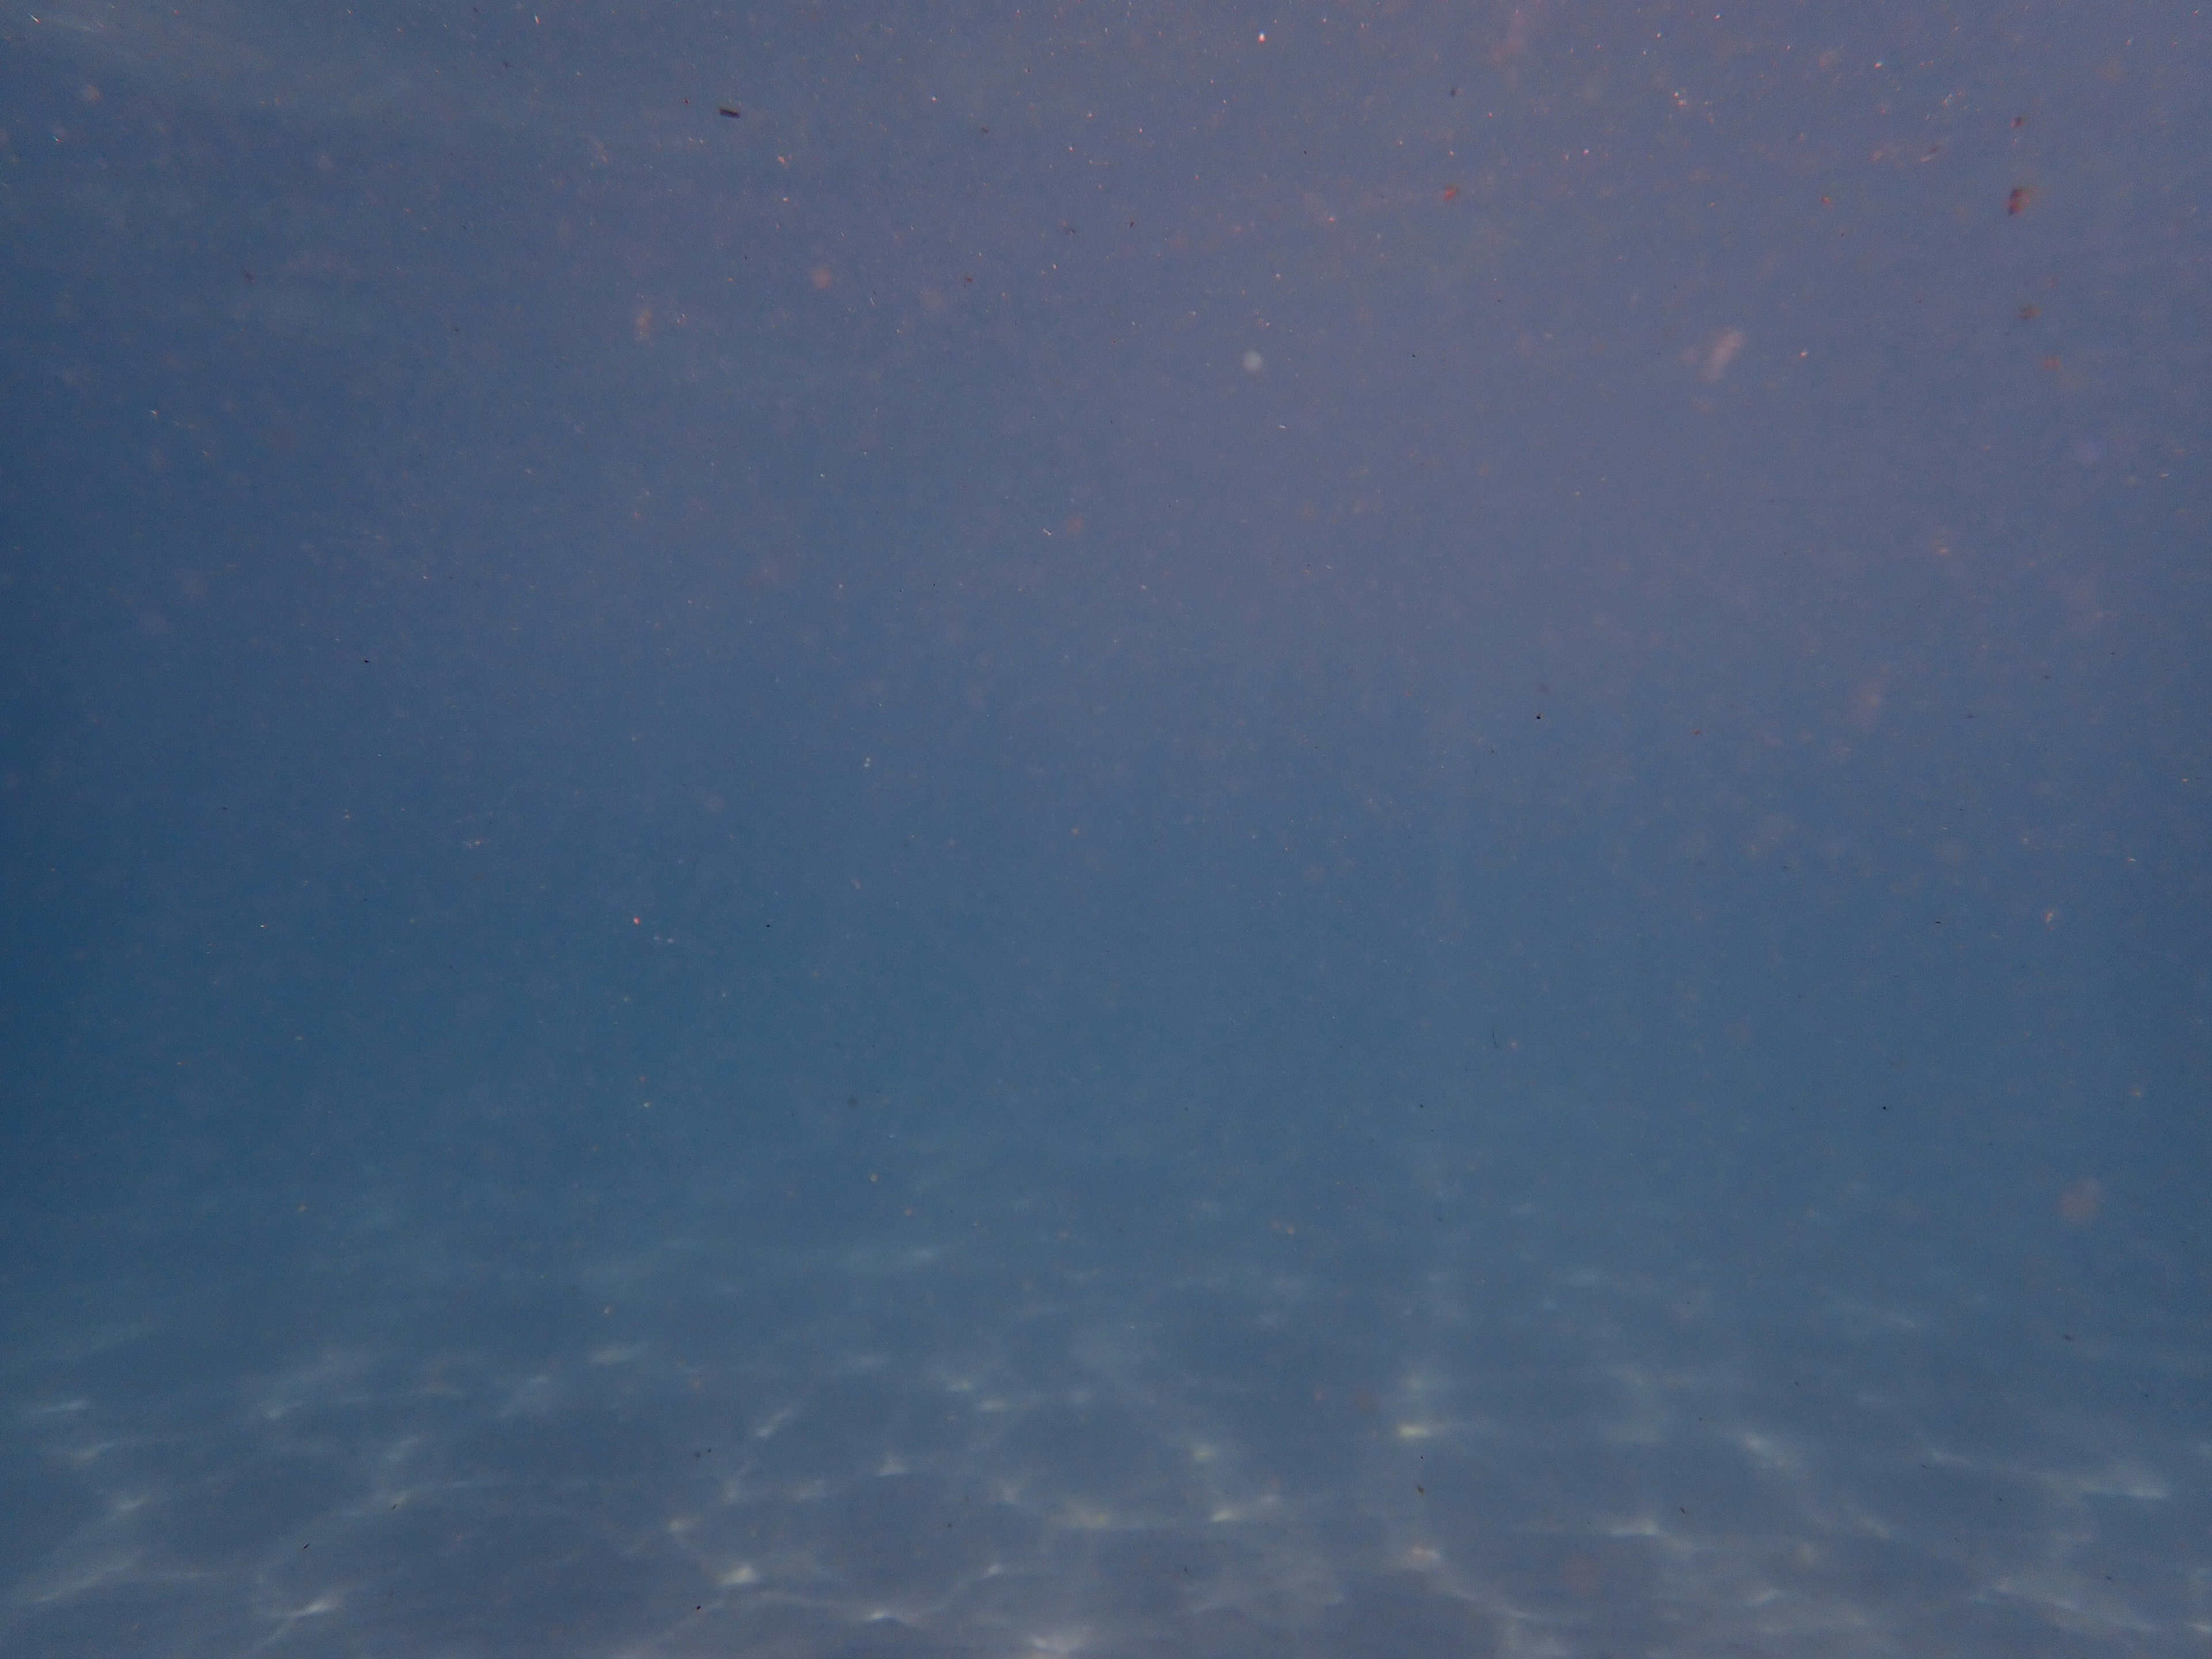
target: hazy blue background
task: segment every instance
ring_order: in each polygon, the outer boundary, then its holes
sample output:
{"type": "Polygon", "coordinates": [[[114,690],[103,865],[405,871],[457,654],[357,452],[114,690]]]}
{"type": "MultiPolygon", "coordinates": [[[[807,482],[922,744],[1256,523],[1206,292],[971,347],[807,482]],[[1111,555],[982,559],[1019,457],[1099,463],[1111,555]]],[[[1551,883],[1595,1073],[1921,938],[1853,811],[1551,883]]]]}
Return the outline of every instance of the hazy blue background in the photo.
{"type": "Polygon", "coordinates": [[[21,1655],[2200,1655],[2212,1625],[2206,646],[2212,26],[2182,5],[1630,4],[595,6],[7,0],[0,33],[0,1645],[21,1655]]]}

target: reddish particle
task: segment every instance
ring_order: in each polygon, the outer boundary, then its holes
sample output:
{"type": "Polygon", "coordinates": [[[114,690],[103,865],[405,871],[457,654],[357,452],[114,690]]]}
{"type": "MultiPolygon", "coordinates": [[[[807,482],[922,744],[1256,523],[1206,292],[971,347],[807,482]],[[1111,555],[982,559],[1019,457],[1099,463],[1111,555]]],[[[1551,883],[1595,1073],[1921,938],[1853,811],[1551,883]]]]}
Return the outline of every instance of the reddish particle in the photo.
{"type": "Polygon", "coordinates": [[[2066,1189],[2059,1198],[2058,1207],[2063,1218],[2072,1226],[2085,1226],[2096,1218],[2102,1207],[2105,1195],[2101,1183],[2093,1176],[2079,1181],[2066,1189]]]}
{"type": "Polygon", "coordinates": [[[1450,201],[1457,198],[1461,193],[1460,188],[1456,185],[1448,185],[1443,190],[1442,197],[1444,201],[1450,201]]]}
{"type": "Polygon", "coordinates": [[[2035,191],[2033,186],[2023,185],[2014,186],[2010,191],[2008,198],[2007,211],[2009,216],[2018,216],[2023,212],[2034,198],[2035,191]]]}

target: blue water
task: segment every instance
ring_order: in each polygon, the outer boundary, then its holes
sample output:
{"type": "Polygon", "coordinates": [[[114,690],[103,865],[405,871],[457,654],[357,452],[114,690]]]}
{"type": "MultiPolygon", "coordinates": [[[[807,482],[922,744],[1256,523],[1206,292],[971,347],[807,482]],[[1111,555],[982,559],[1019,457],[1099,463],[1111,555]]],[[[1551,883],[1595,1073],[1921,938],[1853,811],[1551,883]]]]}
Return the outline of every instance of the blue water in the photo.
{"type": "Polygon", "coordinates": [[[0,15],[0,1648],[11,1655],[1637,1656],[2198,1655],[2212,1626],[2207,908],[2203,264],[2207,31],[2183,12],[1410,6],[1262,15],[1216,8],[157,7],[117,0],[0,15]]]}

